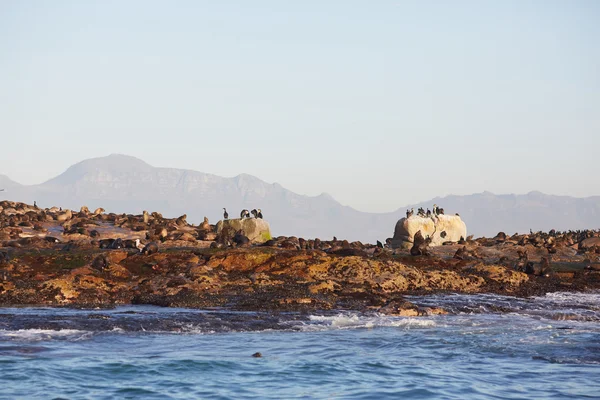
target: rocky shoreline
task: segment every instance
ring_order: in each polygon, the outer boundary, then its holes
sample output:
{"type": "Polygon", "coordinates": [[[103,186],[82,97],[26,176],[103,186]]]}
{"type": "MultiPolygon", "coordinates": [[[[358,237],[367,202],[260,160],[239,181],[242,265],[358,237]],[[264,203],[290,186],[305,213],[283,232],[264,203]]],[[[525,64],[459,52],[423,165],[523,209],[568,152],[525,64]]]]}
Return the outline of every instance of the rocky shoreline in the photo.
{"type": "Polygon", "coordinates": [[[278,237],[261,244],[235,240],[235,232],[220,231],[206,220],[198,226],[187,223],[185,216],[172,219],[164,218],[158,213],[137,215],[107,214],[101,209],[91,212],[84,207],[79,212],[59,209],[41,209],[27,204],[3,201],[0,206],[0,306],[25,306],[110,307],[127,304],[148,304],[173,307],[212,308],[216,307],[240,310],[271,311],[347,309],[410,316],[446,313],[444,309],[435,307],[420,308],[405,300],[403,296],[439,293],[493,293],[517,296],[532,296],[557,291],[583,291],[600,289],[599,231],[537,233],[508,236],[502,233],[494,238],[467,239],[435,247],[419,244],[419,252],[384,247],[341,240],[309,240],[293,237],[278,237]],[[155,244],[157,251],[139,251],[150,243],[155,244]]]}

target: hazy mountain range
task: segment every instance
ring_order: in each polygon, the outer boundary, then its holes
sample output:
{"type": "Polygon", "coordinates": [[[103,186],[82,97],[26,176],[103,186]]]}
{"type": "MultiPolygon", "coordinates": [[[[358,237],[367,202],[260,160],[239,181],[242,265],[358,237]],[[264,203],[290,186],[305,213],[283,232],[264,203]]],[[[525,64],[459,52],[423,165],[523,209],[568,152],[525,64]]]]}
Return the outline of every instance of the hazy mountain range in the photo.
{"type": "Polygon", "coordinates": [[[31,203],[35,200],[40,207],[62,206],[77,209],[83,204],[91,208],[102,207],[108,212],[139,214],[144,210],[161,212],[165,216],[173,217],[186,213],[190,222],[199,223],[205,215],[214,224],[222,217],[222,208],[226,207],[231,217],[238,217],[241,209],[261,208],[275,235],[329,238],[333,236],[370,242],[392,236],[396,221],[404,216],[407,208],[430,207],[435,203],[444,208],[447,214],[459,213],[467,225],[469,234],[490,236],[502,231],[511,234],[515,232],[528,232],[530,228],[534,230],[600,228],[600,196],[581,198],[547,195],[536,191],[521,195],[498,195],[488,192],[470,195],[438,197],[423,203],[405,206],[388,213],[365,213],[341,204],[327,194],[312,197],[294,193],[277,184],[269,184],[251,175],[243,174],[230,178],[189,170],[154,167],[136,158],[122,154],[85,160],[72,166],[55,178],[38,185],[22,185],[0,174],[0,187],[5,189],[0,198],[31,203]]]}

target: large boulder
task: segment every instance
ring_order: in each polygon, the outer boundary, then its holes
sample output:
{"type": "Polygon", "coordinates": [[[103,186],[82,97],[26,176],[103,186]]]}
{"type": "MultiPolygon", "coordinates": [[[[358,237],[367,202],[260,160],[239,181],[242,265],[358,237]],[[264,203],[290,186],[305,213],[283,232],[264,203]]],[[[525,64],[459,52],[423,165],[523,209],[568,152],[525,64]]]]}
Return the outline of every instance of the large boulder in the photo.
{"type": "Polygon", "coordinates": [[[217,223],[217,236],[221,235],[223,229],[228,229],[231,233],[231,237],[237,231],[241,229],[243,231],[244,235],[248,237],[251,243],[263,243],[271,239],[270,227],[268,222],[260,218],[246,218],[244,219],[234,219],[222,220],[217,223]]]}
{"type": "Polygon", "coordinates": [[[436,246],[448,241],[453,242],[459,241],[461,237],[466,239],[467,235],[466,224],[462,221],[460,217],[455,215],[441,215],[429,217],[422,217],[414,215],[408,218],[402,218],[397,222],[392,243],[392,247],[397,248],[401,247],[408,248],[412,247],[414,236],[419,230],[424,237],[431,237],[431,241],[430,246],[436,246]]]}

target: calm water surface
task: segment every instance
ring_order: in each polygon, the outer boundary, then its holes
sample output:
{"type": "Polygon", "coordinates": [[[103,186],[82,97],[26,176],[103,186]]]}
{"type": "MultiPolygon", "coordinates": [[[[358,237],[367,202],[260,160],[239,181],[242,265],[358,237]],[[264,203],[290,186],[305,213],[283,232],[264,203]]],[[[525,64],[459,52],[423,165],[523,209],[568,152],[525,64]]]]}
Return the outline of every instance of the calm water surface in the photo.
{"type": "Polygon", "coordinates": [[[98,398],[182,399],[187,398],[229,399],[342,398],[362,399],[435,398],[453,399],[482,398],[600,398],[600,293],[578,294],[557,293],[538,298],[522,299],[492,295],[411,297],[411,301],[421,305],[440,305],[453,311],[455,315],[406,318],[340,311],[314,314],[283,313],[276,314],[160,308],[147,306],[123,307],[112,310],[80,310],[41,308],[0,308],[0,398],[12,399],[49,398],[65,399],[98,398]],[[251,357],[256,352],[262,353],[262,358],[251,357]]]}

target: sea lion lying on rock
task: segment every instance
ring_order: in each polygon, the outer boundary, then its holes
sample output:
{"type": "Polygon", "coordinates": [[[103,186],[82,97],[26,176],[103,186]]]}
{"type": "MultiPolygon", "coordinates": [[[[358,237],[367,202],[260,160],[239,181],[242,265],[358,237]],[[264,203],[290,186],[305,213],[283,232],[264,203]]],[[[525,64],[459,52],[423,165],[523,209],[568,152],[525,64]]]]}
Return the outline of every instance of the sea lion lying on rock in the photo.
{"type": "Polygon", "coordinates": [[[243,231],[242,230],[238,230],[233,237],[232,241],[239,247],[247,245],[249,245],[250,241],[248,237],[244,235],[243,231]]]}
{"type": "Polygon", "coordinates": [[[109,263],[107,258],[104,254],[100,254],[92,261],[91,266],[96,269],[101,271],[107,267],[108,267],[109,263]]]}
{"type": "Polygon", "coordinates": [[[8,253],[4,251],[0,251],[0,265],[7,263],[10,261],[10,257],[8,253]]]}
{"type": "Polygon", "coordinates": [[[525,268],[524,272],[531,275],[542,276],[547,276],[551,273],[550,262],[549,257],[542,257],[539,264],[535,264],[532,262],[528,262],[525,268]]]}
{"type": "Polygon", "coordinates": [[[149,242],[142,250],[142,254],[147,255],[158,253],[158,247],[157,243],[153,242],[149,242]]]}

